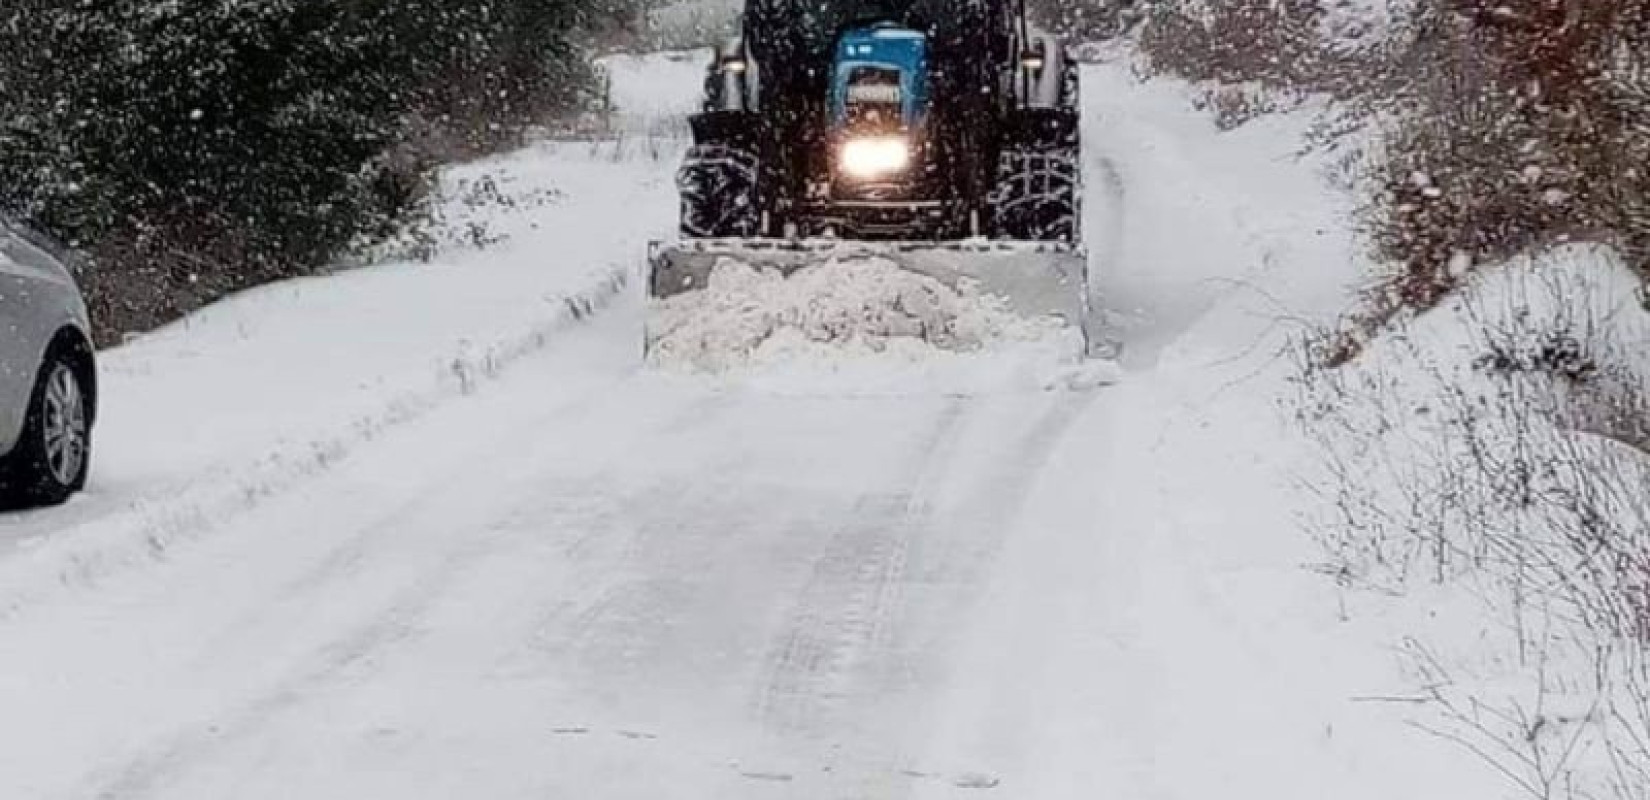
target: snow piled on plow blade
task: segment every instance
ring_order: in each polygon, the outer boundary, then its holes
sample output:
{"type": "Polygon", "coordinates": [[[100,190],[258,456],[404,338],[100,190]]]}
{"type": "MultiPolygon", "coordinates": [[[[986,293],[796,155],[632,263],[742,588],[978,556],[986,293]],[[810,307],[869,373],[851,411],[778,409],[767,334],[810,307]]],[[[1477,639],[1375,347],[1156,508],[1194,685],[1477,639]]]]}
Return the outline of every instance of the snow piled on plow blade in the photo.
{"type": "MultiPolygon", "coordinates": [[[[1036,314],[957,270],[936,275],[879,252],[857,250],[830,252],[817,262],[741,259],[728,252],[708,252],[707,259],[671,274],[656,256],[647,334],[649,364],[664,370],[704,375],[738,375],[742,381],[778,390],[863,392],[928,390],[974,392],[1008,389],[1088,388],[1115,380],[1114,364],[1088,361],[1081,316],[1084,303],[1080,281],[1063,288],[1078,294],[1036,314]],[[661,275],[683,281],[675,292],[660,289],[661,275]]],[[[1058,288],[1042,287],[1047,296],[1059,296],[1058,288]]]]}

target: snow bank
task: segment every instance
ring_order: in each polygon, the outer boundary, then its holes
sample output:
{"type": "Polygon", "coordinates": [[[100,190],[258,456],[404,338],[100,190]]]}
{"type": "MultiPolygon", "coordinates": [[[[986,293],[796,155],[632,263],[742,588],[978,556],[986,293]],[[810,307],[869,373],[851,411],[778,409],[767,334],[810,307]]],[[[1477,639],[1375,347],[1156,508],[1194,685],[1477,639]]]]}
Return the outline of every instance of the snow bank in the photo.
{"type": "Polygon", "coordinates": [[[171,551],[333,466],[386,433],[467,394],[624,296],[640,256],[631,235],[591,234],[590,218],[620,213],[649,190],[667,197],[669,182],[649,180],[670,170],[670,162],[626,157],[610,164],[588,158],[583,144],[546,144],[455,171],[447,181],[474,181],[477,174],[503,170],[515,177],[498,185],[512,197],[564,196],[567,200],[522,211],[522,202],[501,202],[452,214],[470,224],[484,218],[497,237],[485,248],[449,247],[428,263],[392,263],[270,285],[228,299],[100,356],[103,410],[96,435],[92,481],[85,495],[64,508],[0,517],[0,617],[66,588],[87,586],[125,568],[168,558],[171,551]]]}
{"type": "MultiPolygon", "coordinates": [[[[1112,424],[1092,433],[1083,445],[1110,460],[1106,467],[1083,466],[1097,501],[1090,553],[1022,551],[1075,583],[1094,582],[1102,602],[1085,608],[1062,596],[1005,607],[1008,631],[1054,615],[1071,631],[1069,649],[1042,658],[1053,675],[1107,675],[1078,697],[1065,688],[1073,682],[1016,673],[1020,690],[1041,697],[1040,709],[1081,708],[1085,716],[1056,715],[1056,732],[1027,749],[1040,759],[1086,766],[1040,785],[1013,787],[1019,796],[1061,798],[1106,796],[1426,799],[1494,798],[1492,771],[1412,728],[1409,704],[1370,701],[1403,692],[1384,627],[1347,622],[1334,583],[1303,567],[1319,554],[1299,520],[1320,501],[1300,483],[1313,449],[1296,422],[1277,412],[1299,379],[1289,357],[1301,327],[1333,319],[1356,299],[1364,264],[1353,228],[1354,197],[1331,182],[1337,154],[1305,148],[1326,104],[1310,102],[1223,132],[1195,106],[1199,88],[1175,80],[1133,80],[1125,51],[1110,65],[1084,71],[1086,222],[1095,284],[1120,324],[1127,380],[1100,395],[1112,424]],[[1113,576],[1095,577],[1108,564],[1128,565],[1113,576]]],[[[991,640],[986,649],[1021,651],[1012,641],[991,640]]]]}
{"type": "Polygon", "coordinates": [[[738,375],[742,382],[777,390],[851,392],[932,389],[969,392],[1012,387],[1087,387],[1113,379],[1110,365],[1083,365],[1083,335],[1054,319],[1028,319],[1011,312],[1006,301],[967,285],[954,289],[936,280],[901,268],[888,259],[870,258],[828,262],[787,275],[725,258],[714,269],[706,289],[655,302],[649,321],[657,337],[649,358],[651,365],[672,372],[718,376],[738,375]]]}
{"type": "Polygon", "coordinates": [[[1304,409],[1328,457],[1324,489],[1333,502],[1317,525],[1326,553],[1325,569],[1359,591],[1349,599],[1357,615],[1381,619],[1412,673],[1422,724],[1487,759],[1510,783],[1529,788],[1564,784],[1586,797],[1644,797],[1650,790],[1650,767],[1636,748],[1650,730],[1650,711],[1642,703],[1650,682],[1644,659],[1650,616],[1644,592],[1650,569],[1650,439],[1650,316],[1640,304],[1641,282],[1608,247],[1572,245],[1477,271],[1450,302],[1383,332],[1355,363],[1336,373],[1314,376],[1304,409]]]}
{"type": "Polygon", "coordinates": [[[703,54],[674,53],[612,60],[608,68],[625,130],[605,141],[547,142],[442,171],[431,227],[377,252],[378,256],[409,244],[423,259],[390,258],[365,268],[348,263],[335,274],[272,284],[228,299],[100,356],[102,406],[90,491],[65,508],[0,517],[0,617],[68,588],[86,586],[130,567],[170,558],[175,550],[333,467],[388,432],[466,396],[524,358],[543,350],[608,306],[628,300],[647,237],[667,233],[675,225],[673,174],[686,143],[676,135],[702,78],[703,54]]]}

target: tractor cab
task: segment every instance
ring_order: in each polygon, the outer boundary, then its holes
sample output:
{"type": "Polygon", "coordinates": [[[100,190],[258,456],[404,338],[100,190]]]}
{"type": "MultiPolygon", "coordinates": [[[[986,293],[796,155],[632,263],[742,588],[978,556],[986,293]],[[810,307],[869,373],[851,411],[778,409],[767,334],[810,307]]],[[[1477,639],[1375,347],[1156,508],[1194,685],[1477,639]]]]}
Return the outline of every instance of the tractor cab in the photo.
{"type": "Polygon", "coordinates": [[[827,104],[827,137],[830,153],[830,196],[838,201],[906,201],[925,171],[929,155],[927,137],[932,95],[928,38],[924,33],[889,22],[849,28],[839,37],[831,66],[827,104]]]}
{"type": "Polygon", "coordinates": [[[927,38],[923,33],[889,24],[852,29],[841,37],[836,50],[829,98],[832,127],[841,132],[892,133],[918,130],[928,115],[930,88],[927,38]]]}

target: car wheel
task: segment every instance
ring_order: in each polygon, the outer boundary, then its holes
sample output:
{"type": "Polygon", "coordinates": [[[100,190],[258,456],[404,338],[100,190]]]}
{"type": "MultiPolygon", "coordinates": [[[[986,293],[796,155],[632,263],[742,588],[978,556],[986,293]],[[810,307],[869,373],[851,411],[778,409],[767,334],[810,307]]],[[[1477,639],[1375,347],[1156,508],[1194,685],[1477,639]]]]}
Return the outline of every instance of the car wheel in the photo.
{"type": "Polygon", "coordinates": [[[48,358],[32,395],[22,436],[0,471],[0,497],[15,505],[57,505],[85,486],[90,464],[90,420],[86,390],[79,373],[63,355],[55,353],[48,358]]]}

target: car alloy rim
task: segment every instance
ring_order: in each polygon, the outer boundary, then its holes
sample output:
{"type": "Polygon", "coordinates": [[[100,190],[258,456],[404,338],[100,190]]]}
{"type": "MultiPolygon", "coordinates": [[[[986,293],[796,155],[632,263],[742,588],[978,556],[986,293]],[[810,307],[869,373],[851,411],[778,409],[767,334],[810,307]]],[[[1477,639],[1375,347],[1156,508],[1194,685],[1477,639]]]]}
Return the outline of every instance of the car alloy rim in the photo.
{"type": "Polygon", "coordinates": [[[71,369],[61,364],[55,367],[47,382],[44,405],[44,434],[47,465],[54,479],[61,485],[68,486],[75,483],[83,468],[86,456],[87,427],[83,394],[76,378],[71,369]]]}

